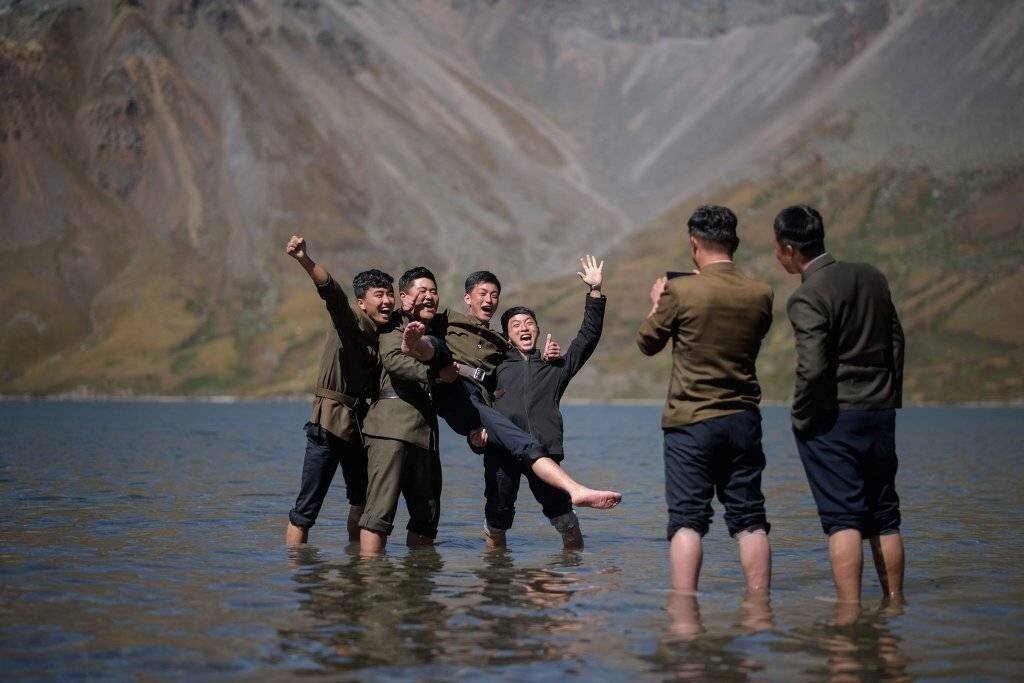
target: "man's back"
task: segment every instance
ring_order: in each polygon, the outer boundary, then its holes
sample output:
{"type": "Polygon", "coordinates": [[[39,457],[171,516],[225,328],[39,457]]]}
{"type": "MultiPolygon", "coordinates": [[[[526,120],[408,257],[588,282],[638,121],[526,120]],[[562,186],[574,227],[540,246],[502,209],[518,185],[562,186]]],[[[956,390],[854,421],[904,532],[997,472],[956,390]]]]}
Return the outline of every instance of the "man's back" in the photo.
{"type": "Polygon", "coordinates": [[[790,298],[787,309],[796,337],[798,361],[793,411],[793,423],[800,429],[807,429],[816,421],[825,419],[839,410],[877,410],[901,407],[901,398],[904,338],[885,276],[869,264],[838,262],[826,253],[810,264],[803,274],[803,282],[790,298]]]}
{"type": "Polygon", "coordinates": [[[758,409],[761,394],[756,375],[755,364],[762,340],[771,325],[773,293],[769,285],[744,277],[730,261],[708,264],[699,275],[680,277],[669,281],[655,313],[644,321],[637,335],[637,344],[647,356],[656,353],[671,339],[673,343],[673,366],[667,402],[662,420],[662,428],[671,428],[746,410],[758,409]]]}

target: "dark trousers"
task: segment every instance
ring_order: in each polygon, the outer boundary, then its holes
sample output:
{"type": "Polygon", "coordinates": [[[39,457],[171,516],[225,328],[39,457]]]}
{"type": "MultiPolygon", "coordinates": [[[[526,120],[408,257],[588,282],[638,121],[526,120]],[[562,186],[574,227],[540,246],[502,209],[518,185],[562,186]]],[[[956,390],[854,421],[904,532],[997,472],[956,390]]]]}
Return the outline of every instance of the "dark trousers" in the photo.
{"type": "Polygon", "coordinates": [[[761,416],[757,410],[750,410],[664,430],[665,475],[668,515],[667,536],[670,541],[679,528],[691,528],[702,536],[707,533],[712,517],[711,500],[716,493],[725,510],[724,517],[730,536],[745,530],[762,529],[769,531],[761,485],[761,476],[766,463],[762,448],[761,416]]]}
{"type": "MultiPolygon", "coordinates": [[[[508,530],[512,527],[515,514],[515,506],[521,482],[521,477],[525,476],[535,498],[542,507],[543,514],[550,520],[572,512],[573,508],[569,494],[541,480],[528,466],[524,467],[521,461],[495,449],[489,448],[484,456],[485,488],[485,515],[488,526],[492,529],[508,530]]],[[[560,455],[552,455],[552,459],[560,463],[564,457],[560,455]]]]}
{"type": "Polygon", "coordinates": [[[314,525],[337,469],[341,466],[348,502],[355,507],[365,505],[367,485],[367,461],[365,451],[361,444],[351,444],[330,433],[320,425],[306,423],[304,427],[307,440],[299,493],[294,506],[289,513],[289,520],[297,527],[308,528],[314,525]]]}
{"type": "Polygon", "coordinates": [[[486,403],[481,388],[471,381],[461,378],[453,383],[439,383],[434,388],[434,403],[438,416],[445,420],[456,433],[466,436],[473,430],[482,426],[488,431],[488,447],[496,447],[512,455],[527,469],[536,459],[548,455],[546,450],[533,436],[518,427],[507,417],[486,403]]]}
{"type": "Polygon", "coordinates": [[[831,427],[812,435],[794,431],[797,446],[819,514],[823,530],[828,535],[844,529],[858,529],[867,537],[899,532],[901,521],[899,501],[895,486],[898,463],[895,448],[895,409],[839,411],[831,427]]]}

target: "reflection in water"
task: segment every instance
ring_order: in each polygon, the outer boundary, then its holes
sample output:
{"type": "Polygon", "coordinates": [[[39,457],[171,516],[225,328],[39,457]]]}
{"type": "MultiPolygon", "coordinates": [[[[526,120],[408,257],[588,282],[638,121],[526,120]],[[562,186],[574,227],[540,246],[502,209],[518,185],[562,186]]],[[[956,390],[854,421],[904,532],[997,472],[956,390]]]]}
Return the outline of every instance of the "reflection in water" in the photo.
{"type": "Polygon", "coordinates": [[[583,582],[569,570],[581,564],[578,557],[569,553],[558,556],[546,567],[518,568],[507,551],[487,552],[482,566],[474,570],[475,579],[452,594],[452,586],[438,586],[437,575],[446,568],[441,554],[431,547],[413,549],[406,556],[359,557],[357,553],[341,562],[322,561],[314,548],[292,549],[291,554],[303,618],[301,627],[279,629],[280,654],[272,658],[276,664],[288,658],[305,658],[328,670],[353,670],[368,667],[421,665],[443,660],[446,664],[487,666],[511,663],[572,659],[583,655],[582,622],[567,607],[576,592],[583,588],[583,582]]]}
{"type": "Polygon", "coordinates": [[[748,654],[739,639],[774,628],[773,614],[768,592],[747,593],[741,601],[738,627],[718,632],[709,630],[702,621],[699,602],[696,594],[679,591],[670,591],[665,607],[669,620],[664,637],[654,658],[655,670],[673,679],[686,680],[749,680],[763,670],[764,666],[748,654]]]}
{"type": "Polygon", "coordinates": [[[838,683],[858,681],[868,678],[895,681],[912,680],[907,670],[908,663],[900,649],[900,639],[892,633],[888,623],[890,618],[903,614],[903,605],[899,602],[884,602],[880,610],[864,611],[859,603],[841,602],[836,605],[833,621],[821,627],[818,637],[826,652],[828,665],[828,680],[838,683]]]}
{"type": "Polygon", "coordinates": [[[432,546],[412,550],[400,559],[388,556],[361,557],[356,554],[340,562],[323,562],[305,548],[292,554],[299,569],[293,577],[302,596],[300,607],[309,619],[305,628],[279,630],[282,653],[304,653],[318,664],[328,669],[347,669],[386,665],[408,665],[433,662],[442,650],[440,636],[447,614],[447,607],[433,598],[434,576],[444,568],[443,558],[432,546]]]}

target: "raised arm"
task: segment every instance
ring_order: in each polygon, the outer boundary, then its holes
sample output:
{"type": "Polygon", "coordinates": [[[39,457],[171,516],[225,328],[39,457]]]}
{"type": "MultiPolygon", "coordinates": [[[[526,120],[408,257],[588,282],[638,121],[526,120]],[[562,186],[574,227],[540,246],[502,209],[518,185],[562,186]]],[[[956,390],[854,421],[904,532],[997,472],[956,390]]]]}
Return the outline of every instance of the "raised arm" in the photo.
{"type": "Polygon", "coordinates": [[[793,422],[797,429],[803,431],[813,426],[814,418],[824,409],[828,409],[834,402],[835,381],[831,376],[831,368],[828,355],[828,344],[829,322],[826,312],[803,296],[795,295],[788,303],[787,312],[794,330],[797,356],[796,373],[792,411],[793,422]]]}
{"type": "Polygon", "coordinates": [[[607,299],[601,292],[604,261],[598,263],[596,258],[588,254],[585,258],[581,258],[582,271],[577,274],[590,291],[586,298],[583,320],[576,336],[570,344],[562,369],[562,385],[563,389],[593,353],[601,337],[607,299]]]}
{"type": "Polygon", "coordinates": [[[642,353],[649,356],[654,355],[661,351],[672,337],[675,331],[676,319],[676,305],[675,297],[667,287],[667,278],[658,278],[652,286],[650,293],[652,308],[638,330],[636,338],[636,342],[642,353]]]}
{"type": "Polygon", "coordinates": [[[316,286],[318,295],[323,299],[335,329],[341,334],[348,334],[358,331],[359,323],[355,313],[352,309],[347,296],[340,284],[319,264],[312,260],[308,253],[307,245],[304,238],[293,234],[286,246],[286,253],[294,258],[306,271],[316,286]]]}

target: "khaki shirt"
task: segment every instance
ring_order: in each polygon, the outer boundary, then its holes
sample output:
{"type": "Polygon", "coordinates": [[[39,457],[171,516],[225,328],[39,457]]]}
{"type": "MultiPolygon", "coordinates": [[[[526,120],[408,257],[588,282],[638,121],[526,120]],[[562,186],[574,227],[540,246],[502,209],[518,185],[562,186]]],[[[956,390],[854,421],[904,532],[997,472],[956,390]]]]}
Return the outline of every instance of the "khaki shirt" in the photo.
{"type": "Polygon", "coordinates": [[[430,391],[432,377],[428,365],[402,353],[401,348],[402,335],[408,319],[405,315],[395,315],[390,323],[379,331],[379,352],[383,371],[380,375],[379,386],[379,397],[370,407],[363,425],[363,433],[368,436],[400,440],[425,449],[434,450],[438,448],[438,425],[430,391]],[[386,398],[395,393],[397,398],[386,398]]]}
{"type": "Polygon", "coordinates": [[[707,419],[758,408],[762,396],[754,367],[761,343],[771,324],[773,292],[769,285],[750,279],[739,273],[732,262],[720,262],[707,265],[700,274],[675,278],[669,281],[653,315],[644,320],[637,334],[637,344],[645,355],[657,354],[671,339],[673,350],[673,363],[667,400],[662,419],[663,429],[687,425],[707,419]]]}
{"type": "Polygon", "coordinates": [[[443,333],[445,341],[455,361],[461,364],[483,369],[488,375],[483,383],[486,393],[493,393],[494,385],[494,369],[501,363],[510,347],[505,337],[474,317],[457,312],[446,312],[441,318],[438,330],[443,333]]]}
{"type": "Polygon", "coordinates": [[[359,422],[366,410],[366,399],[375,395],[380,370],[376,326],[366,315],[352,307],[343,289],[330,275],[326,284],[317,287],[318,293],[324,301],[332,322],[332,328],[327,333],[320,360],[310,422],[319,425],[342,440],[356,444],[360,443],[359,422]]]}

